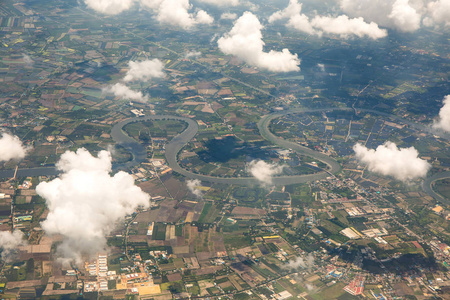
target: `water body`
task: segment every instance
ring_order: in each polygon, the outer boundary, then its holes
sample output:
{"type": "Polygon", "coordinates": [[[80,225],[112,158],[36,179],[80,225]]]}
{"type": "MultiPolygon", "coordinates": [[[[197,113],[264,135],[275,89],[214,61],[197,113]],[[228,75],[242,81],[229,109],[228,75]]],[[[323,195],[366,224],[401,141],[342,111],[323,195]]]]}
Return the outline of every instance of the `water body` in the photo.
{"type": "MultiPolygon", "coordinates": [[[[188,124],[187,129],[175,137],[165,146],[165,155],[169,166],[174,171],[192,179],[216,183],[242,185],[252,186],[259,183],[255,178],[251,177],[228,178],[216,177],[193,173],[183,168],[179,165],[177,157],[182,148],[190,141],[194,138],[198,131],[198,126],[197,122],[191,119],[183,117],[164,115],[158,116],[149,116],[129,119],[116,124],[111,131],[111,136],[117,143],[130,151],[133,156],[133,160],[127,163],[128,167],[145,161],[147,156],[144,147],[126,134],[123,130],[123,126],[133,122],[139,122],[151,120],[157,120],[168,119],[182,121],[188,124]]],[[[289,148],[303,153],[323,162],[330,166],[330,172],[337,173],[340,169],[340,165],[333,159],[327,156],[304,147],[297,144],[279,139],[278,140],[274,135],[275,139],[268,139],[283,147],[289,148]]],[[[273,183],[277,185],[285,185],[308,182],[326,178],[331,174],[323,171],[313,174],[305,175],[283,176],[278,176],[273,178],[273,183]]],[[[270,123],[262,122],[259,130],[270,123]]],[[[268,127],[264,128],[268,133],[268,127]]]]}
{"type": "Polygon", "coordinates": [[[437,173],[432,176],[425,179],[422,183],[422,188],[424,192],[431,196],[436,200],[440,201],[446,204],[450,204],[450,199],[442,197],[440,194],[436,193],[433,189],[434,183],[439,180],[447,178],[450,178],[450,171],[446,171],[448,172],[443,172],[437,173]]]}

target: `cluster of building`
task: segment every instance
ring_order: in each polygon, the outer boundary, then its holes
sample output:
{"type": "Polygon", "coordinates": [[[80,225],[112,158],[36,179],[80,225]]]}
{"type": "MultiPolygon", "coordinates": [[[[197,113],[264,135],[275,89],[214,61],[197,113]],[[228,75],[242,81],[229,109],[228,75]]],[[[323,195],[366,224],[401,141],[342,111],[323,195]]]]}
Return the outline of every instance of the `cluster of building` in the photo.
{"type": "Polygon", "coordinates": [[[365,277],[362,275],[357,275],[348,285],[344,287],[344,290],[349,293],[355,296],[363,294],[364,289],[364,285],[365,277]]]}
{"type": "Polygon", "coordinates": [[[108,271],[107,258],[108,258],[107,254],[98,254],[96,259],[94,262],[85,264],[85,268],[89,275],[89,276],[96,277],[97,281],[84,281],[84,291],[87,292],[100,291],[100,292],[108,290],[108,280],[115,280],[116,271],[108,271]]]}

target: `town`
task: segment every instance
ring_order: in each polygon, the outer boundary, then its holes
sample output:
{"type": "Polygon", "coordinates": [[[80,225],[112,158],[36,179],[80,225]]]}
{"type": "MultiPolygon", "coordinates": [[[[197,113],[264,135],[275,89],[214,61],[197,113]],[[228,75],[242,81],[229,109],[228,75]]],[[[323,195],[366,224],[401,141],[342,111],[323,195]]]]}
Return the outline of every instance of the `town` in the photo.
{"type": "MultiPolygon", "coordinates": [[[[432,28],[419,30],[417,39],[389,32],[389,43],[302,35],[278,25],[264,29],[267,49],[285,47],[302,57],[301,71],[282,74],[265,71],[217,50],[217,40],[234,21],[216,16],[217,26],[196,28],[182,33],[173,28],[163,28],[146,10],[128,11],[118,15],[102,17],[74,1],[5,1],[0,8],[0,124],[4,130],[20,138],[28,154],[21,159],[0,161],[0,232],[24,233],[18,246],[2,250],[0,264],[0,298],[5,299],[272,299],[446,299],[450,291],[450,179],[435,177],[450,171],[450,134],[432,129],[443,97],[448,93],[448,41],[432,28]],[[92,254],[66,260],[62,253],[80,245],[64,244],[67,237],[63,232],[50,233],[48,220],[72,226],[69,220],[51,220],[54,209],[42,187],[71,178],[67,155],[81,155],[84,148],[92,162],[103,161],[93,178],[122,176],[149,197],[119,217],[112,216],[109,224],[102,214],[91,214],[101,222],[94,239],[106,246],[92,254]],[[355,144],[372,150],[382,146],[391,141],[403,149],[414,147],[418,158],[430,165],[426,176],[400,178],[370,169],[357,158],[355,144]],[[126,80],[133,63],[144,61],[161,65],[161,73],[144,80],[126,80]],[[259,178],[248,167],[260,160],[273,167],[273,175],[259,178]]],[[[260,11],[272,15],[275,6],[269,1],[260,1],[260,11]]],[[[105,204],[123,187],[119,184],[110,188],[105,204]]],[[[89,216],[91,207],[79,198],[82,213],[89,216]]],[[[82,196],[90,182],[76,185],[82,196]]],[[[92,240],[80,236],[76,243],[89,244],[92,240]]],[[[62,199],[67,189],[54,196],[62,199]]]]}

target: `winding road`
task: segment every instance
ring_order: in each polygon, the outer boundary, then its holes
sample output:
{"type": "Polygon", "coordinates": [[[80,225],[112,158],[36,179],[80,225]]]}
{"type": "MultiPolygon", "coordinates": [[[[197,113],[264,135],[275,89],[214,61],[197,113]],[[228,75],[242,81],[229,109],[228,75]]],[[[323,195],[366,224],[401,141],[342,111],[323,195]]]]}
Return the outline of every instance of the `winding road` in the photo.
{"type": "MultiPolygon", "coordinates": [[[[197,133],[199,128],[196,121],[188,118],[169,115],[153,115],[149,116],[132,118],[120,122],[114,125],[111,131],[111,136],[116,143],[129,151],[132,155],[132,160],[122,164],[113,165],[113,170],[128,169],[147,160],[147,155],[145,147],[141,144],[126,134],[123,128],[125,125],[136,122],[142,122],[150,120],[161,120],[168,119],[181,121],[187,123],[187,128],[182,132],[173,138],[165,147],[165,154],[168,165],[174,171],[186,177],[214,183],[242,185],[252,186],[259,183],[256,179],[252,177],[225,178],[193,173],[181,167],[178,162],[178,154],[184,146],[192,140],[197,133]]],[[[323,179],[340,171],[341,167],[336,160],[322,153],[320,153],[298,144],[278,137],[271,133],[268,127],[272,120],[289,114],[327,112],[340,110],[345,111],[368,112],[395,119],[409,126],[421,131],[433,134],[432,128],[403,119],[397,116],[369,109],[329,107],[330,108],[310,109],[290,109],[292,110],[273,113],[263,116],[257,125],[261,135],[266,139],[275,144],[284,148],[293,150],[299,153],[313,158],[324,163],[328,166],[328,170],[306,175],[279,176],[273,177],[273,184],[278,185],[285,185],[303,183],[323,179]]],[[[444,198],[433,191],[432,186],[436,180],[442,179],[450,177],[450,172],[441,172],[425,179],[422,184],[422,187],[425,192],[437,200],[450,204],[450,200],[444,198]]],[[[19,169],[16,176],[22,176],[57,175],[57,170],[53,167],[43,167],[39,168],[19,169]]],[[[4,170],[0,172],[0,177],[13,177],[15,170],[4,170]]],[[[450,140],[450,134],[440,134],[443,137],[450,140]]]]}

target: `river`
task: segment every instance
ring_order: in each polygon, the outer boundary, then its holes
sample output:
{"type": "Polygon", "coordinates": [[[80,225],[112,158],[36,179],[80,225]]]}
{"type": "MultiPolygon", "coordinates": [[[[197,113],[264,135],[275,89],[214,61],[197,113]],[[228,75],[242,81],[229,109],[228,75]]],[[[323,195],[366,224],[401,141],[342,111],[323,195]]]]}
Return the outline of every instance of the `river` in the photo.
{"type": "MultiPolygon", "coordinates": [[[[216,177],[193,173],[181,167],[178,162],[178,154],[184,146],[194,138],[198,131],[198,125],[196,121],[188,118],[169,115],[153,115],[149,116],[132,118],[120,122],[114,125],[111,131],[111,136],[114,141],[132,153],[132,160],[122,164],[113,165],[113,170],[128,169],[141,163],[147,160],[147,153],[144,146],[126,134],[122,128],[126,125],[135,122],[141,122],[151,120],[161,120],[168,119],[181,121],[187,123],[187,127],[184,131],[173,138],[165,147],[165,155],[168,165],[174,171],[186,177],[203,181],[225,184],[245,185],[251,186],[259,183],[254,177],[246,177],[230,178],[216,177]]],[[[261,134],[264,138],[277,145],[284,148],[293,150],[303,155],[309,156],[328,165],[328,170],[306,175],[278,176],[273,178],[274,185],[285,185],[303,183],[323,179],[340,171],[341,167],[337,161],[333,158],[300,145],[275,136],[270,131],[268,127],[272,120],[288,114],[324,112],[340,110],[347,111],[352,111],[352,108],[345,108],[329,107],[331,108],[309,109],[293,109],[286,111],[272,113],[262,117],[258,124],[258,128],[261,134]]],[[[450,177],[450,172],[442,172],[425,179],[422,185],[423,191],[438,200],[450,202],[433,191],[432,184],[436,180],[450,177]]],[[[357,108],[356,112],[367,112],[377,114],[398,120],[416,129],[430,133],[435,133],[429,127],[403,119],[397,116],[368,109],[362,109],[357,108]]],[[[53,167],[43,167],[39,168],[19,169],[17,175],[21,177],[29,176],[56,175],[58,171],[53,167]]],[[[0,178],[13,177],[15,170],[4,170],[0,172],[0,178]]],[[[442,134],[441,136],[450,139],[450,134],[442,134]]]]}

